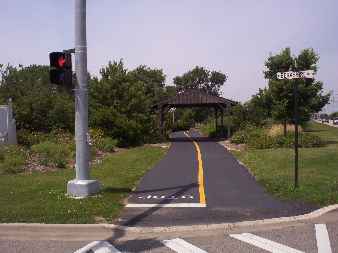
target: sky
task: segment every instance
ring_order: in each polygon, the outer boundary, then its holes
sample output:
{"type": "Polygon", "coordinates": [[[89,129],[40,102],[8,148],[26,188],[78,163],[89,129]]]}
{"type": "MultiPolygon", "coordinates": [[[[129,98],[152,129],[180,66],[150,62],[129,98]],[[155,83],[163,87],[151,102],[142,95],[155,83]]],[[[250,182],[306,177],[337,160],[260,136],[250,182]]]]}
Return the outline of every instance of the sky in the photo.
{"type": "MultiPolygon", "coordinates": [[[[174,77],[190,70],[197,65],[212,70],[220,71],[228,75],[228,80],[222,88],[224,97],[243,102],[247,100],[260,89],[268,85],[263,75],[264,63],[271,54],[276,54],[286,47],[290,47],[293,54],[297,55],[302,49],[313,48],[320,57],[317,79],[323,81],[325,91],[334,90],[338,94],[338,0],[330,0],[203,0],[87,0],[88,71],[97,75],[101,68],[111,61],[122,59],[129,70],[141,65],[162,69],[166,75],[166,84],[172,85],[174,77]]],[[[48,52],[74,48],[74,0],[0,0],[0,21],[1,25],[0,46],[0,63],[4,64],[9,63],[13,65],[49,64],[48,52]]]]}

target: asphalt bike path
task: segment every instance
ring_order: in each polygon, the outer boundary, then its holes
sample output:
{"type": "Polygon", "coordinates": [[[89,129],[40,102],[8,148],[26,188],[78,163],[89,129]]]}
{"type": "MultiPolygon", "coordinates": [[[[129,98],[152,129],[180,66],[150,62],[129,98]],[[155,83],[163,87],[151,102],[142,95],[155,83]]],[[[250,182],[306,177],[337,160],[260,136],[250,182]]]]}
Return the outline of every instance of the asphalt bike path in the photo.
{"type": "MultiPolygon", "coordinates": [[[[164,158],[151,170],[143,177],[137,188],[130,197],[128,201],[128,207],[142,207],[165,206],[176,207],[184,206],[188,207],[193,205],[199,206],[199,198],[197,176],[197,161],[194,148],[191,142],[182,141],[173,144],[164,158]]],[[[183,134],[182,133],[180,134],[173,134],[173,139],[183,134]]]]}
{"type": "Polygon", "coordinates": [[[176,132],[171,135],[172,144],[166,156],[151,170],[145,175],[134,192],[129,197],[128,204],[116,223],[126,226],[168,226],[202,224],[213,224],[225,222],[235,222],[239,221],[292,216],[310,212],[316,208],[302,203],[292,202],[285,202],[275,199],[266,193],[244,166],[239,163],[225,148],[213,140],[203,137],[196,131],[176,132]]]}

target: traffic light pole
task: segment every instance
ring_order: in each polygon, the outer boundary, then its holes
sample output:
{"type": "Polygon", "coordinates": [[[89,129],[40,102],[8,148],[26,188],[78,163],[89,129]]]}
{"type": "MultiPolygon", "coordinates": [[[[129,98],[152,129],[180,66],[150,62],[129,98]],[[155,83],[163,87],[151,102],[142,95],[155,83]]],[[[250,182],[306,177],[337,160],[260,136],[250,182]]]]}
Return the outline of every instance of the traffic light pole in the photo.
{"type": "Polygon", "coordinates": [[[89,137],[88,132],[88,93],[87,88],[88,84],[87,63],[87,53],[86,30],[86,0],[75,0],[75,67],[77,83],[75,91],[75,127],[76,149],[76,178],[68,182],[67,187],[67,194],[73,197],[82,198],[97,193],[100,189],[100,183],[96,180],[90,180],[89,171],[89,146],[88,142],[89,137]]]}

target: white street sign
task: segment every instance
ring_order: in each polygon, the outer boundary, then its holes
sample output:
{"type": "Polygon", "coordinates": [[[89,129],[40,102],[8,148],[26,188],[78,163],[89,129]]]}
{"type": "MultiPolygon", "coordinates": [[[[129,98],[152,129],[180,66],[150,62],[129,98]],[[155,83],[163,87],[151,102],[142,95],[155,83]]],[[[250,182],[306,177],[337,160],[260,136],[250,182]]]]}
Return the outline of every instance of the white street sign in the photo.
{"type": "Polygon", "coordinates": [[[277,74],[277,78],[280,79],[291,79],[308,78],[314,78],[314,70],[304,70],[306,71],[292,72],[294,71],[282,72],[278,72],[277,74]]]}

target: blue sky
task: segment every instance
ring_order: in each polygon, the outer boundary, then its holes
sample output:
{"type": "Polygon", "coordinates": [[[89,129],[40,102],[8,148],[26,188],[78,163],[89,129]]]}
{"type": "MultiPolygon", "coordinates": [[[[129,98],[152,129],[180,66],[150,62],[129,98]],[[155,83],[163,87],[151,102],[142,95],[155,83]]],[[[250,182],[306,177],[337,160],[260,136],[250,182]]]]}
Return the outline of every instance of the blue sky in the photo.
{"type": "MultiPolygon", "coordinates": [[[[126,66],[131,69],[142,64],[163,69],[167,77],[167,84],[172,84],[172,78],[185,72],[198,65],[227,73],[229,78],[223,89],[223,96],[240,101],[245,101],[267,84],[263,77],[264,63],[270,52],[274,54],[286,47],[291,47],[293,54],[298,54],[301,49],[311,47],[320,55],[318,79],[323,81],[325,90],[335,89],[338,94],[338,0],[286,0],[282,1],[272,0],[203,0],[87,0],[87,14],[88,68],[91,73],[95,73],[110,60],[124,59],[126,66]]],[[[0,0],[1,45],[0,63],[23,64],[48,64],[48,52],[74,47],[74,1],[66,0],[0,0]]]]}

